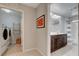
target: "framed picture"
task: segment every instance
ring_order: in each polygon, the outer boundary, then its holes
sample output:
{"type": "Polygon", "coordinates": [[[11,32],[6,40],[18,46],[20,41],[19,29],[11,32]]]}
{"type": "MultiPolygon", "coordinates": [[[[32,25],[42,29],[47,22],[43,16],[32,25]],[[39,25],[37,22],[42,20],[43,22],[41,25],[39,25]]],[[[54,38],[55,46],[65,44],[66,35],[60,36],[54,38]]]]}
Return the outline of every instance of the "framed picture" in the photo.
{"type": "Polygon", "coordinates": [[[37,17],[36,23],[36,27],[39,28],[45,28],[45,15],[40,16],[38,19],[37,17]]]}

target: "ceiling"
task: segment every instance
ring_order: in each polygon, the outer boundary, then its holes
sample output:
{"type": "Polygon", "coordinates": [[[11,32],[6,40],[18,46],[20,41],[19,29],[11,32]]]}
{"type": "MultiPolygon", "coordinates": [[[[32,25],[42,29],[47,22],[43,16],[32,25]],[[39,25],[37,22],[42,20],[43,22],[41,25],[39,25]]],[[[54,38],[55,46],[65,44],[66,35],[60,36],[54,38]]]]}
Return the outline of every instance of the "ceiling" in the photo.
{"type": "Polygon", "coordinates": [[[71,17],[72,16],[72,12],[77,6],[77,4],[75,3],[54,3],[52,4],[51,5],[51,12],[54,13],[55,13],[62,16],[67,17],[71,17]]]}
{"type": "Polygon", "coordinates": [[[22,3],[22,5],[29,6],[35,8],[37,8],[40,3],[22,3]]]}
{"type": "Polygon", "coordinates": [[[19,11],[11,9],[0,7],[0,16],[3,14],[11,14],[9,15],[13,14],[19,15],[23,14],[19,11]]]}
{"type": "MultiPolygon", "coordinates": [[[[78,9],[76,7],[79,5],[76,3],[52,3],[51,6],[51,12],[52,12],[59,15],[66,17],[72,17],[72,12],[75,12],[73,11],[75,8],[78,9]]],[[[29,6],[35,8],[37,8],[40,3],[22,3],[22,5],[29,6]]],[[[73,13],[73,15],[79,13],[77,12],[75,13],[73,13]]]]}

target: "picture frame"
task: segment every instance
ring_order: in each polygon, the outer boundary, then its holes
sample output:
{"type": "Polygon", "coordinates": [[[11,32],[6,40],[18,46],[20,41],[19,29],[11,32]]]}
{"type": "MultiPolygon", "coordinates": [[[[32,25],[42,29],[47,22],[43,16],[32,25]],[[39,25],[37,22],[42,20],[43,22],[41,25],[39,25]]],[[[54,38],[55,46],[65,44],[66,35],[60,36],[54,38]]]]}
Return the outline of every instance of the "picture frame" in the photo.
{"type": "Polygon", "coordinates": [[[45,28],[45,15],[44,15],[40,16],[40,17],[36,19],[36,27],[39,28],[45,28]]]}

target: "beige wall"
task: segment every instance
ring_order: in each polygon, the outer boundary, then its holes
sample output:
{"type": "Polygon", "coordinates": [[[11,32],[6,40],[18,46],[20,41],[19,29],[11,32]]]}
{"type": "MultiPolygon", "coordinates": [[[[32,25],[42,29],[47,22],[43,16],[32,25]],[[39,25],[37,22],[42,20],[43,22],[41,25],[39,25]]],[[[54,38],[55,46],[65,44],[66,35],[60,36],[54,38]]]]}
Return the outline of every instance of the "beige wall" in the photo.
{"type": "Polygon", "coordinates": [[[37,47],[43,54],[47,55],[47,4],[40,4],[36,9],[37,13],[36,11],[37,18],[41,16],[41,15],[45,15],[45,28],[41,28],[41,29],[36,28],[37,32],[37,37],[36,35],[37,39],[37,47]]]}
{"type": "Polygon", "coordinates": [[[24,51],[28,49],[35,48],[36,47],[35,44],[36,46],[35,36],[35,32],[32,30],[35,30],[35,21],[34,23],[35,17],[35,9],[27,6],[24,6],[20,4],[0,4],[0,7],[12,8],[13,9],[22,10],[24,13],[24,24],[22,25],[25,25],[21,27],[25,29],[21,29],[24,30],[24,41],[22,38],[23,44],[23,49],[24,51]]]}
{"type": "Polygon", "coordinates": [[[25,45],[24,49],[25,49],[28,50],[26,49],[36,48],[35,44],[36,46],[35,33],[35,20],[36,18],[35,9],[34,9],[30,7],[23,7],[25,8],[21,7],[25,10],[24,15],[25,13],[24,17],[25,21],[24,19],[24,34],[25,32],[24,37],[24,45],[25,45]]]}

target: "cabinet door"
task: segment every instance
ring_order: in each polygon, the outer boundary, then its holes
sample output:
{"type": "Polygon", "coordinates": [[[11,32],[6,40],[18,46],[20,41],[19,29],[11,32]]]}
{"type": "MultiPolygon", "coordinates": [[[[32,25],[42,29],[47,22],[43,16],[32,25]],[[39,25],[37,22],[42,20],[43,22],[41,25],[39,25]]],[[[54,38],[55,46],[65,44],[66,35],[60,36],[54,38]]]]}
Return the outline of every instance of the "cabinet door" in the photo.
{"type": "Polygon", "coordinates": [[[54,38],[55,37],[51,36],[51,52],[55,51],[54,50],[54,38]]]}
{"type": "Polygon", "coordinates": [[[57,45],[58,43],[58,37],[56,35],[54,38],[54,51],[58,49],[57,45]]]}
{"type": "Polygon", "coordinates": [[[63,44],[62,36],[59,36],[57,40],[57,49],[61,48],[63,44]]]}
{"type": "Polygon", "coordinates": [[[65,33],[63,36],[64,41],[63,39],[63,45],[65,46],[67,43],[67,35],[65,33]]]}

